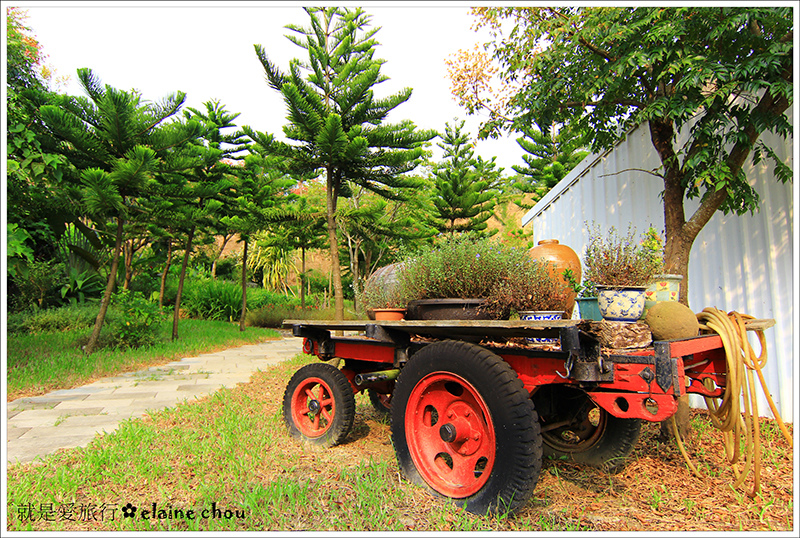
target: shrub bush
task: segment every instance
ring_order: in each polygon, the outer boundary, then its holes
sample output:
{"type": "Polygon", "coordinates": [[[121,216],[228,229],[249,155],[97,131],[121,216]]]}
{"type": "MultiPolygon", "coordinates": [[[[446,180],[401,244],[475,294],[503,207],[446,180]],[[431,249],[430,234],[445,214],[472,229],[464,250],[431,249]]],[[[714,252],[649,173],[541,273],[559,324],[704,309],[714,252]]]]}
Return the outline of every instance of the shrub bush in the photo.
{"type": "Polygon", "coordinates": [[[104,329],[109,339],[100,342],[100,346],[107,345],[122,348],[137,348],[152,345],[158,341],[159,334],[159,323],[167,317],[162,314],[156,302],[145,299],[141,293],[127,290],[123,290],[112,296],[113,309],[104,329]]]}
{"type": "Polygon", "coordinates": [[[236,283],[228,281],[212,279],[198,279],[185,282],[185,287],[181,302],[181,308],[185,310],[189,316],[207,320],[233,321],[238,320],[241,309],[242,297],[241,287],[236,283]]]}
{"type": "Polygon", "coordinates": [[[43,310],[28,310],[17,313],[9,314],[7,318],[7,334],[34,334],[44,332],[57,332],[75,330],[80,330],[92,327],[97,316],[99,307],[97,303],[86,303],[43,310]]]}

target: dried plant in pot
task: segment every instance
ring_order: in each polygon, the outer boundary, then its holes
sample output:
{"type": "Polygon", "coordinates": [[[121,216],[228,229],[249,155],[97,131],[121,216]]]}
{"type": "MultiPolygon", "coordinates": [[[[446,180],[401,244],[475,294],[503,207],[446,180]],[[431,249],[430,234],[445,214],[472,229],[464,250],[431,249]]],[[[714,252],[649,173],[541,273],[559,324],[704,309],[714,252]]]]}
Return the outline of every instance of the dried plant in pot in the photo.
{"type": "Polygon", "coordinates": [[[500,281],[506,278],[521,264],[529,260],[525,250],[509,246],[489,238],[478,238],[468,235],[448,239],[424,248],[404,262],[404,269],[398,279],[402,295],[409,300],[407,318],[412,319],[500,319],[507,317],[508,311],[501,308],[491,308],[488,301],[491,294],[500,281]]]}
{"type": "Polygon", "coordinates": [[[527,259],[521,261],[513,270],[495,284],[487,299],[487,308],[491,311],[506,317],[514,313],[524,316],[527,312],[546,312],[550,314],[549,319],[561,319],[567,308],[570,297],[571,288],[565,288],[559,280],[554,280],[550,262],[527,259]]]}
{"type": "Polygon", "coordinates": [[[604,236],[601,232],[598,224],[591,229],[583,264],[586,278],[595,284],[598,290],[598,305],[605,320],[633,322],[640,318],[644,309],[644,294],[654,275],[663,270],[663,261],[637,240],[635,228],[631,225],[624,237],[612,226],[604,236]]]}

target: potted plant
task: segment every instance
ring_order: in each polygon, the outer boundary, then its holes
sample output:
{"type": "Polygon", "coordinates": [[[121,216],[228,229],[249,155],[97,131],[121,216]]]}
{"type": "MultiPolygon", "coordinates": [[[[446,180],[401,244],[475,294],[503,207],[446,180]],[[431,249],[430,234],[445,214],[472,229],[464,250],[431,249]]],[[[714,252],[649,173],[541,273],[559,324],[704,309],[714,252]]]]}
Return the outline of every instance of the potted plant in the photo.
{"type": "Polygon", "coordinates": [[[489,238],[479,238],[466,234],[460,237],[450,238],[436,244],[424,247],[413,256],[405,260],[403,271],[397,276],[401,295],[409,301],[407,317],[411,319],[501,319],[508,316],[508,309],[490,306],[488,299],[497,285],[515,271],[517,267],[530,260],[525,250],[508,246],[489,238]]]}
{"type": "MultiPolygon", "coordinates": [[[[487,308],[503,317],[508,317],[510,313],[518,314],[520,319],[542,321],[563,319],[569,307],[574,288],[562,286],[562,276],[557,274],[551,262],[538,259],[527,259],[522,261],[493,287],[487,299],[487,308]]],[[[543,344],[559,344],[559,338],[527,338],[529,342],[543,344]]],[[[572,278],[572,271],[566,270],[563,278],[572,278]]]]}
{"type": "Polygon", "coordinates": [[[634,322],[640,318],[644,310],[645,300],[644,294],[654,275],[662,269],[663,263],[655,257],[635,239],[635,227],[629,226],[626,236],[620,236],[615,227],[611,227],[605,237],[600,231],[599,224],[590,229],[588,244],[584,257],[584,267],[586,278],[596,285],[598,292],[598,305],[603,319],[614,321],[634,322]]]}
{"type": "Polygon", "coordinates": [[[598,302],[598,291],[595,284],[591,280],[583,279],[579,284],[574,279],[567,279],[576,295],[576,302],[578,306],[580,318],[584,320],[600,321],[602,318],[599,311],[598,302]]]}
{"type": "Polygon", "coordinates": [[[382,320],[400,320],[405,318],[407,300],[402,294],[397,281],[397,276],[401,270],[401,264],[393,264],[377,270],[368,278],[363,287],[357,294],[357,300],[367,315],[369,319],[382,320]]]}
{"type": "MultiPolygon", "coordinates": [[[[684,275],[663,273],[661,269],[658,273],[654,275],[645,292],[645,306],[642,318],[646,316],[648,310],[657,303],[663,301],[678,301],[680,293],[680,285],[684,275]]],[[[651,225],[644,234],[644,237],[641,243],[643,249],[654,259],[656,263],[663,267],[664,253],[663,234],[661,234],[651,225]]]]}

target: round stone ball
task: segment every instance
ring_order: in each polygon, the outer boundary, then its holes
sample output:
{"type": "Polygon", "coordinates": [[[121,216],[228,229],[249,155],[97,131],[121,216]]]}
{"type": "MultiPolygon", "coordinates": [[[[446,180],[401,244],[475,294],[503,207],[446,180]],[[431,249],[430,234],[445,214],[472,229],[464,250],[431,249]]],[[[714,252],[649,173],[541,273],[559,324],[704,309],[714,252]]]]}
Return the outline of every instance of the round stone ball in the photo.
{"type": "Polygon", "coordinates": [[[695,313],[688,307],[676,301],[661,301],[648,310],[645,321],[651,330],[653,341],[681,339],[697,336],[699,331],[699,324],[695,313]]]}

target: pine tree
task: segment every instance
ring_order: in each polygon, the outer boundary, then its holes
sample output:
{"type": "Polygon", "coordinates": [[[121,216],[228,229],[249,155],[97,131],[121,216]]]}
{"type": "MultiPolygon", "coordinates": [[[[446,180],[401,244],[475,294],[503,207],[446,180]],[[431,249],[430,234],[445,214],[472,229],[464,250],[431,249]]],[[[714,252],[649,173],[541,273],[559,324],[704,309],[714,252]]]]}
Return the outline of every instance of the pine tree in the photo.
{"type": "Polygon", "coordinates": [[[404,189],[420,187],[421,183],[403,175],[416,167],[423,156],[425,143],[436,135],[431,131],[419,131],[410,120],[392,124],[385,123],[389,113],[410,98],[412,89],[408,88],[386,98],[376,98],[372,89],[387,78],[379,72],[384,61],[372,58],[377,44],[373,38],[379,28],[369,29],[370,17],[360,9],[351,10],[336,7],[306,8],[311,27],[287,26],[294,34],[287,35],[288,39],[308,52],[308,62],[293,59],[286,74],[268,59],[261,46],[254,46],[270,86],[281,93],[288,108],[288,123],[283,132],[293,143],[281,144],[268,137],[247,132],[290,161],[293,173],[303,175],[313,172],[323,172],[326,183],[326,222],[332,267],[336,319],[343,319],[344,309],[336,218],[338,198],[351,195],[353,185],[358,185],[390,199],[402,198],[404,189]]]}
{"type": "MultiPolygon", "coordinates": [[[[527,153],[522,156],[525,166],[515,165],[511,168],[521,176],[519,180],[514,183],[515,187],[524,193],[533,194],[532,200],[533,204],[540,200],[578,164],[582,161],[588,152],[584,150],[586,137],[575,133],[567,127],[559,129],[553,126],[548,126],[541,129],[533,128],[525,129],[522,137],[516,139],[518,145],[527,153]]],[[[528,209],[534,206],[523,202],[516,204],[521,208],[528,209]]]]}
{"type": "Polygon", "coordinates": [[[495,204],[494,199],[497,193],[490,188],[490,181],[496,182],[497,176],[493,172],[494,162],[479,161],[475,158],[473,146],[469,141],[469,134],[462,132],[464,120],[455,125],[446,123],[444,136],[438,146],[444,151],[443,160],[433,167],[433,193],[432,200],[435,208],[433,225],[440,231],[452,236],[457,232],[473,231],[478,232],[485,230],[495,204]]]}

